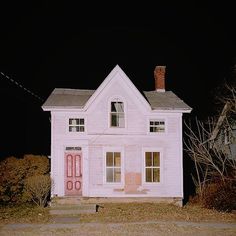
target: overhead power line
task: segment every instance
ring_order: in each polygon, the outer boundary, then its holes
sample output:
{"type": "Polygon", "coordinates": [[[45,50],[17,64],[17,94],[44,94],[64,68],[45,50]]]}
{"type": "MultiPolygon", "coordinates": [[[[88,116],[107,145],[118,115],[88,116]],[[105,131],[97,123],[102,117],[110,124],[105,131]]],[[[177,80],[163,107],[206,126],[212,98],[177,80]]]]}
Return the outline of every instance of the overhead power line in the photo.
{"type": "Polygon", "coordinates": [[[39,96],[35,94],[35,93],[30,90],[26,88],[21,84],[13,79],[6,75],[2,72],[0,72],[2,76],[2,78],[5,78],[17,86],[33,96],[41,101],[44,101],[44,99],[43,99],[39,96]]]}

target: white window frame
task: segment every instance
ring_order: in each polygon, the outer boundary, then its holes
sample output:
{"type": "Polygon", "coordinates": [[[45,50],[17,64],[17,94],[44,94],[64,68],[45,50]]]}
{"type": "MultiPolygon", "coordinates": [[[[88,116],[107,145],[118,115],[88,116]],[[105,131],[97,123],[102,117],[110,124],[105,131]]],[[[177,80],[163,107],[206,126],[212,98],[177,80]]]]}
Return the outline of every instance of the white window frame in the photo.
{"type": "Polygon", "coordinates": [[[109,99],[108,108],[108,125],[109,129],[120,130],[126,129],[127,127],[127,116],[126,107],[126,103],[122,97],[118,96],[113,96],[113,97],[109,99]],[[123,111],[124,117],[124,126],[112,126],[111,119],[112,110],[111,112],[112,106],[112,102],[116,102],[119,103],[119,102],[123,103],[123,107],[124,113],[123,111]]]}
{"type": "Polygon", "coordinates": [[[167,128],[166,123],[166,119],[160,118],[150,118],[148,122],[148,132],[151,134],[165,134],[166,132],[166,126],[167,128]],[[161,123],[159,122],[164,122],[164,129],[163,131],[159,131],[151,132],[150,128],[152,127],[154,128],[156,127],[157,129],[159,125],[161,127],[162,125],[161,124],[157,125],[159,124],[154,125],[156,124],[151,125],[151,122],[157,122],[161,123]]]}
{"type": "Polygon", "coordinates": [[[161,148],[153,148],[145,147],[147,148],[143,148],[142,151],[143,155],[143,159],[142,163],[143,167],[142,169],[143,169],[142,179],[144,187],[146,185],[161,185],[163,182],[163,176],[164,172],[163,174],[164,169],[163,166],[163,149],[161,148]],[[146,152],[159,152],[160,154],[160,181],[158,182],[146,182],[146,164],[145,160],[146,162],[145,155],[146,157],[146,152]]]}
{"type": "Polygon", "coordinates": [[[120,187],[124,185],[124,148],[122,147],[104,147],[103,150],[103,168],[104,172],[103,177],[103,183],[106,185],[120,187]],[[121,156],[121,167],[120,165],[121,171],[121,181],[119,182],[107,182],[106,169],[107,171],[106,160],[106,153],[109,152],[119,152],[121,156]]]}
{"type": "Polygon", "coordinates": [[[67,132],[71,134],[85,133],[86,132],[86,128],[85,125],[86,121],[84,117],[69,117],[68,119],[66,129],[67,127],[67,132]],[[71,119],[75,120],[79,119],[77,120],[82,120],[82,119],[84,120],[84,124],[82,125],[80,124],[70,125],[70,121],[71,119]],[[84,130],[82,131],[70,131],[70,127],[84,127],[84,130]]]}

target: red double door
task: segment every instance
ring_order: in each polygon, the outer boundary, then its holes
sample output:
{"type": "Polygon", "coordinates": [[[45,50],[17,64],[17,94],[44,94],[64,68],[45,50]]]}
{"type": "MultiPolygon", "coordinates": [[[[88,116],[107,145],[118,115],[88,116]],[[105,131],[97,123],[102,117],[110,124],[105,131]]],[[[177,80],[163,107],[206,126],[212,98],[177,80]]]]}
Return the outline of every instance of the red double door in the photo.
{"type": "Polygon", "coordinates": [[[69,196],[78,195],[82,195],[82,153],[74,152],[66,152],[65,155],[65,184],[65,195],[69,196]]]}

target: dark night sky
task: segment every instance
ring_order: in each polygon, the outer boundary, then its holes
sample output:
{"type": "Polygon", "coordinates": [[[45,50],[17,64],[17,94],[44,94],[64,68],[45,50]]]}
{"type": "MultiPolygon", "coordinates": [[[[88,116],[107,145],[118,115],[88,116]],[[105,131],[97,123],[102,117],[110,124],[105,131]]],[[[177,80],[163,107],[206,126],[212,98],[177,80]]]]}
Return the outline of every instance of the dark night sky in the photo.
{"type": "MultiPolygon", "coordinates": [[[[193,1],[184,3],[163,1],[145,5],[138,3],[132,6],[115,2],[105,7],[98,4],[91,3],[87,5],[58,4],[52,5],[43,2],[35,6],[20,2],[0,7],[1,16],[0,21],[0,71],[8,75],[45,100],[55,87],[96,89],[117,63],[140,90],[154,90],[153,70],[156,65],[167,65],[166,88],[174,92],[193,108],[193,116],[205,117],[214,111],[213,91],[215,87],[231,76],[233,66],[236,61],[236,16],[233,5],[214,2],[201,4],[193,1]]],[[[50,155],[50,129],[49,114],[41,109],[42,102],[7,80],[0,76],[1,111],[1,128],[0,157],[12,155],[16,156],[24,153],[43,154],[50,155]]]]}

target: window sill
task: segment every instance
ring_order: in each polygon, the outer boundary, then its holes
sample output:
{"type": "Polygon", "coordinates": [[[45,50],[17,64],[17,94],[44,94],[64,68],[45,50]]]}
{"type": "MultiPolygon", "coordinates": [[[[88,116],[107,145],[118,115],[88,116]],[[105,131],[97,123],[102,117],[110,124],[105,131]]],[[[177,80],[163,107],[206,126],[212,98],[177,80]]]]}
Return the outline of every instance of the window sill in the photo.
{"type": "Polygon", "coordinates": [[[121,182],[117,183],[104,182],[104,186],[111,187],[117,187],[115,188],[119,187],[120,188],[124,186],[124,183],[121,182]]]}
{"type": "Polygon", "coordinates": [[[160,185],[163,183],[161,182],[144,182],[142,186],[144,187],[147,186],[154,186],[157,185],[155,186],[160,185]]]}

